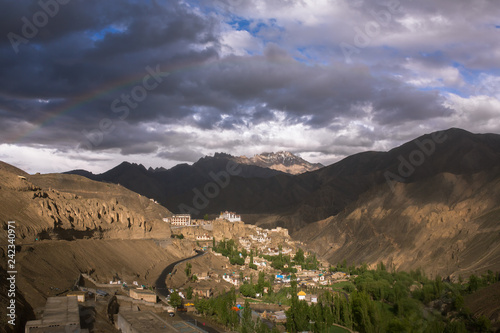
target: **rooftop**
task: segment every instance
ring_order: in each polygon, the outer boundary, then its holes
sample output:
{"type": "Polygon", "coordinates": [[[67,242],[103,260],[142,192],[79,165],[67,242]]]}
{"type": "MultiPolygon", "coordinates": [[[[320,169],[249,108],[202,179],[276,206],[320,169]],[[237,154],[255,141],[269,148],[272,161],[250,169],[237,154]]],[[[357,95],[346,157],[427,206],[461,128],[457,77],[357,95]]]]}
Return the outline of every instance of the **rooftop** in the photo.
{"type": "Polygon", "coordinates": [[[119,315],[120,316],[133,327],[136,332],[154,333],[173,332],[200,332],[202,331],[184,322],[176,322],[171,325],[162,319],[157,315],[149,311],[133,311],[128,312],[120,312],[119,315]]]}
{"type": "Polygon", "coordinates": [[[49,332],[46,329],[50,327],[50,332],[65,332],[65,326],[70,325],[80,329],[80,322],[78,302],[76,296],[50,297],[48,298],[44,309],[42,318],[38,320],[28,321],[25,327],[30,329],[26,332],[49,332]]]}
{"type": "Polygon", "coordinates": [[[156,295],[153,291],[146,289],[138,289],[132,288],[134,289],[130,289],[130,291],[134,291],[136,294],[147,295],[156,295]]]}

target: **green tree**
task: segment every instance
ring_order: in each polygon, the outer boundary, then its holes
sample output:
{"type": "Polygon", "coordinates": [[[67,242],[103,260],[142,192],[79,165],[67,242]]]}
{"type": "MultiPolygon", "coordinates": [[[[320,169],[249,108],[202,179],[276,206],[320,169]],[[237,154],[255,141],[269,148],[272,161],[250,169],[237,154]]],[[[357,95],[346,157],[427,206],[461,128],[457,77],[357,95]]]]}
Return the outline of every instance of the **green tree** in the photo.
{"type": "Polygon", "coordinates": [[[469,278],[469,283],[468,290],[469,292],[473,292],[477,290],[479,286],[479,279],[473,273],[469,278]]]}
{"type": "Polygon", "coordinates": [[[293,275],[292,273],[290,281],[292,296],[294,295],[297,296],[297,279],[294,273],[293,275]]]}
{"type": "Polygon", "coordinates": [[[191,270],[192,266],[191,263],[187,262],[185,268],[185,270],[184,270],[187,277],[189,277],[191,274],[191,270]]]}
{"type": "Polygon", "coordinates": [[[483,315],[482,315],[476,320],[475,325],[479,332],[489,332],[491,328],[491,323],[489,319],[483,315]]]}
{"type": "Polygon", "coordinates": [[[239,290],[242,295],[246,297],[255,297],[256,293],[256,292],[255,288],[253,284],[244,284],[240,286],[239,290]]]}
{"type": "Polygon", "coordinates": [[[256,292],[261,294],[262,295],[263,295],[263,291],[266,284],[265,278],[265,274],[262,270],[258,275],[258,280],[256,288],[256,292]]]}
{"type": "Polygon", "coordinates": [[[209,218],[208,214],[205,214],[204,216],[204,220],[207,221],[209,220],[209,218]]]}
{"type": "Polygon", "coordinates": [[[169,303],[172,307],[177,308],[181,306],[182,304],[182,300],[178,293],[178,292],[174,291],[176,292],[171,293],[169,303]]]}
{"type": "Polygon", "coordinates": [[[254,332],[254,322],[252,321],[251,312],[252,311],[249,305],[249,304],[248,300],[245,300],[241,323],[241,332],[243,333],[247,333],[254,332]]]}
{"type": "Polygon", "coordinates": [[[304,251],[300,248],[298,248],[296,252],[293,260],[298,264],[303,264],[305,259],[304,255],[304,251]]]}
{"type": "Polygon", "coordinates": [[[191,300],[193,295],[193,289],[190,285],[187,289],[186,294],[186,298],[189,300],[191,300]]]}
{"type": "Polygon", "coordinates": [[[287,321],[286,325],[288,330],[293,332],[304,331],[308,331],[309,329],[310,313],[308,304],[304,301],[299,301],[296,293],[292,294],[292,298],[291,307],[286,311],[287,321]]]}
{"type": "Polygon", "coordinates": [[[455,310],[459,311],[462,310],[465,304],[464,299],[462,295],[458,294],[455,298],[453,302],[453,306],[455,310]]]}
{"type": "Polygon", "coordinates": [[[377,270],[384,271],[386,271],[386,268],[383,262],[381,260],[380,262],[377,266],[377,270]]]}

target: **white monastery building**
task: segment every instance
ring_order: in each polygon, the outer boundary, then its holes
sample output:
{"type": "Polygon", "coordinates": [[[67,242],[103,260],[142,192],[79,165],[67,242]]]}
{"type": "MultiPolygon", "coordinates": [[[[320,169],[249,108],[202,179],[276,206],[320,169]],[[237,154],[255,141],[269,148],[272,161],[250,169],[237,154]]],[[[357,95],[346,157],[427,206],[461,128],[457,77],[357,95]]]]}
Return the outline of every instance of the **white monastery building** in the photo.
{"type": "Polygon", "coordinates": [[[219,218],[217,219],[222,220],[227,220],[230,222],[240,222],[241,220],[241,216],[236,214],[237,213],[232,212],[224,211],[226,212],[221,212],[219,218]]]}

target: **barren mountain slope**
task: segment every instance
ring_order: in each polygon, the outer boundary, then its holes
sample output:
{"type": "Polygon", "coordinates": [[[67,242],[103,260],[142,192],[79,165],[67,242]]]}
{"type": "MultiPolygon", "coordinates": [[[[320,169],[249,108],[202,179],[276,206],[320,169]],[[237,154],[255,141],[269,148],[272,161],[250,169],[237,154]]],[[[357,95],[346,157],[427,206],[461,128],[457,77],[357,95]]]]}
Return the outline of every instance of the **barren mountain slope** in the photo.
{"type": "MultiPolygon", "coordinates": [[[[80,176],[55,174],[30,176],[2,163],[0,170],[0,220],[4,222],[11,220],[16,221],[16,226],[18,242],[31,242],[36,239],[74,239],[94,237],[103,238],[140,238],[169,237],[170,233],[169,229],[161,219],[171,214],[168,210],[146,198],[117,185],[96,182],[80,176]]],[[[0,238],[3,241],[4,233],[0,238]]]]}
{"type": "Polygon", "coordinates": [[[242,214],[254,214],[281,215],[278,221],[291,230],[297,230],[307,224],[339,214],[350,204],[358,199],[360,195],[374,187],[386,183],[386,173],[391,172],[399,182],[417,182],[444,172],[464,175],[491,169],[500,163],[500,134],[475,134],[459,129],[453,129],[427,134],[406,143],[387,152],[377,152],[369,151],[350,156],[336,163],[318,170],[297,175],[292,175],[251,165],[238,164],[239,174],[228,177],[220,176],[234,157],[219,152],[212,157],[204,157],[191,166],[179,165],[167,171],[149,171],[141,166],[125,163],[101,175],[96,175],[97,179],[119,183],[135,191],[155,198],[174,212],[180,212],[182,207],[196,208],[189,211],[201,218],[205,213],[216,214],[223,210],[232,210],[242,214]],[[399,171],[403,159],[407,164],[410,158],[419,166],[401,177],[399,171]],[[218,178],[209,176],[211,172],[218,175],[218,178]],[[211,188],[213,193],[206,193],[211,188]]]}
{"type": "Polygon", "coordinates": [[[17,285],[33,308],[44,306],[46,296],[53,296],[71,287],[80,273],[87,273],[100,283],[107,283],[114,278],[131,283],[136,280],[142,284],[153,285],[163,269],[173,261],[192,255],[193,248],[188,246],[181,246],[177,241],[163,249],[152,240],[92,240],[63,241],[42,241],[31,245],[23,246],[21,251],[17,254],[18,268],[17,285]]]}
{"type": "Polygon", "coordinates": [[[364,262],[373,265],[381,261],[389,265],[406,270],[422,268],[427,274],[457,277],[461,274],[466,276],[472,273],[482,273],[489,269],[496,271],[500,270],[500,173],[497,168],[495,172],[482,172],[471,175],[458,175],[443,173],[419,182],[406,184],[397,182],[393,193],[387,184],[383,184],[365,193],[355,202],[351,204],[340,214],[306,226],[292,235],[303,241],[312,249],[334,264],[345,259],[351,264],[364,262]]]}
{"type": "MultiPolygon", "coordinates": [[[[92,181],[81,176],[53,174],[49,175],[30,175],[8,164],[0,163],[0,222],[4,232],[0,233],[0,275],[5,283],[7,256],[7,221],[15,221],[16,239],[16,299],[19,305],[17,314],[21,322],[32,319],[39,308],[43,306],[47,297],[57,295],[71,287],[80,273],[87,273],[99,282],[106,283],[115,278],[130,282],[135,281],[152,285],[162,271],[169,263],[193,254],[193,245],[188,242],[171,241],[169,227],[161,218],[172,214],[166,208],[140,195],[117,185],[92,181]]],[[[7,326],[3,317],[0,321],[0,332],[7,326]]],[[[6,305],[7,298],[2,297],[1,306],[6,305]]],[[[1,293],[3,297],[6,291],[2,283],[1,293]]]]}

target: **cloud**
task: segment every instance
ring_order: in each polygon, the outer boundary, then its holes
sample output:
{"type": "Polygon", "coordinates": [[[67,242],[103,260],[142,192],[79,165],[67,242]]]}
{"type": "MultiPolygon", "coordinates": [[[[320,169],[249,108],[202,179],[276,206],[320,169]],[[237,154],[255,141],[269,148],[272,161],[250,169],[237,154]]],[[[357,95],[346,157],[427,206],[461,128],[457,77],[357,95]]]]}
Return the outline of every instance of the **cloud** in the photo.
{"type": "MultiPolygon", "coordinates": [[[[498,21],[500,9],[493,1],[420,1],[382,1],[312,0],[235,1],[215,0],[158,2],[75,0],[60,6],[57,13],[15,52],[7,37],[0,40],[0,144],[0,152],[11,157],[13,145],[25,150],[24,159],[34,149],[42,148],[59,157],[80,155],[79,163],[95,169],[100,161],[118,164],[123,159],[148,161],[153,167],[191,161],[214,151],[251,155],[265,151],[290,150],[328,164],[350,154],[365,150],[387,149],[424,133],[454,126],[476,131],[500,132],[498,113],[500,53],[498,21]],[[348,64],[340,47],[341,42],[357,48],[348,64]],[[157,81],[150,71],[157,69],[166,74],[157,81]],[[355,44],[363,38],[367,45],[355,44]]],[[[32,21],[33,15],[42,10],[38,2],[6,2],[0,17],[0,34],[6,36],[11,32],[22,35],[24,17],[32,21]]],[[[60,165],[74,165],[74,160],[60,165]]]]}

